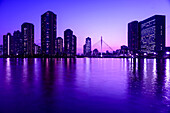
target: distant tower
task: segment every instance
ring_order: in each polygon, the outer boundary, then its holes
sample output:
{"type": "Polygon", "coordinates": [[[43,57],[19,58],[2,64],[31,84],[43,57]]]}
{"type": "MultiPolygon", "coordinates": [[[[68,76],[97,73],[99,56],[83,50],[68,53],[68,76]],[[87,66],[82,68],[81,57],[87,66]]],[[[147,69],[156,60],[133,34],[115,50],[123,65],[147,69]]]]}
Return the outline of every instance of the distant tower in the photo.
{"type": "Polygon", "coordinates": [[[23,40],[23,45],[24,45],[23,47],[24,51],[23,49],[24,55],[29,56],[33,56],[34,52],[34,25],[30,23],[23,23],[21,27],[21,30],[23,38],[24,42],[23,40]]]}
{"type": "Polygon", "coordinates": [[[55,54],[55,48],[56,50],[55,41],[57,36],[56,31],[57,27],[56,29],[56,14],[52,13],[54,12],[48,11],[42,15],[41,16],[41,42],[42,54],[45,55],[50,55],[50,56],[55,54]]]}
{"type": "Polygon", "coordinates": [[[90,56],[91,54],[91,39],[92,38],[88,37],[86,38],[86,42],[84,46],[84,55],[90,56]]]}

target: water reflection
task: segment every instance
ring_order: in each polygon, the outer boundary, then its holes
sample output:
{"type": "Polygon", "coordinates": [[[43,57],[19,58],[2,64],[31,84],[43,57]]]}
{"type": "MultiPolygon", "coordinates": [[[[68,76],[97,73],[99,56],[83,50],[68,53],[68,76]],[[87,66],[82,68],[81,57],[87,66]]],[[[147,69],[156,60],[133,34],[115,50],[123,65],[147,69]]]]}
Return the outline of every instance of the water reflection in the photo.
{"type": "Polygon", "coordinates": [[[1,66],[0,67],[1,68],[0,73],[1,73],[0,80],[0,99],[1,101],[0,106],[0,111],[9,112],[16,111],[16,113],[21,112],[39,112],[43,113],[50,112],[52,113],[57,112],[64,112],[68,111],[72,112],[77,113],[83,110],[86,112],[99,112],[103,113],[107,110],[108,113],[117,112],[136,112],[141,113],[145,112],[147,113],[170,112],[170,60],[168,59],[125,59],[91,59],[89,58],[83,59],[65,58],[67,59],[55,58],[39,58],[33,59],[29,59],[0,59],[1,66]],[[121,109],[123,105],[124,109],[121,109]],[[15,109],[20,108],[22,109],[15,109]]]}
{"type": "Polygon", "coordinates": [[[156,108],[153,107],[161,102],[164,106],[158,107],[160,107],[161,112],[168,112],[170,109],[169,107],[167,109],[165,106],[169,106],[170,102],[169,99],[169,92],[168,94],[166,93],[168,89],[169,85],[170,85],[168,79],[169,81],[169,59],[137,59],[134,58],[133,60],[132,58],[128,68],[132,70],[127,71],[129,76],[129,83],[128,90],[130,94],[129,100],[131,104],[134,104],[134,99],[136,102],[136,100],[140,102],[138,103],[145,103],[145,104],[149,103],[150,106],[146,107],[147,106],[143,105],[142,106],[147,109],[143,110],[144,113],[144,111],[151,112],[157,112],[156,108]],[[138,65],[138,68],[136,68],[136,65],[138,65]],[[139,63],[136,63],[136,59],[138,62],[139,63]],[[141,99],[141,97],[146,97],[141,99]],[[165,86],[166,83],[166,88],[165,86]],[[151,100],[153,101],[148,101],[151,100]]]}

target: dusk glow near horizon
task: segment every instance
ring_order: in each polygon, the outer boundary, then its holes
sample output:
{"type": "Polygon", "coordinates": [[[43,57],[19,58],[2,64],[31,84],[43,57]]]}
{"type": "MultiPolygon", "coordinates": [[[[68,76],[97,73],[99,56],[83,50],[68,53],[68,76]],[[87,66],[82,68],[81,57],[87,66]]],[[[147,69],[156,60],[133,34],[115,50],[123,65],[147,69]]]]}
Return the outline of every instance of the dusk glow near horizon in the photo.
{"type": "MultiPolygon", "coordinates": [[[[0,12],[1,16],[0,21],[0,45],[3,41],[3,35],[6,35],[9,31],[12,35],[15,30],[21,30],[21,26],[24,22],[28,22],[34,24],[35,28],[35,43],[41,46],[41,15],[45,13],[46,11],[50,11],[54,12],[57,16],[57,37],[61,37],[64,38],[64,31],[67,29],[71,29],[77,37],[77,53],[83,53],[83,46],[85,42],[85,38],[90,37],[92,41],[92,50],[96,48],[93,45],[100,40],[102,35],[104,41],[115,50],[120,48],[121,45],[127,45],[127,24],[132,21],[136,20],[141,21],[152,16],[157,14],[166,16],[166,46],[170,46],[170,4],[170,0],[137,0],[106,0],[42,0],[44,1],[36,0],[31,0],[27,1],[19,0],[11,1],[13,0],[0,0],[0,12]]],[[[104,50],[111,50],[108,48],[104,48],[104,50]]]]}

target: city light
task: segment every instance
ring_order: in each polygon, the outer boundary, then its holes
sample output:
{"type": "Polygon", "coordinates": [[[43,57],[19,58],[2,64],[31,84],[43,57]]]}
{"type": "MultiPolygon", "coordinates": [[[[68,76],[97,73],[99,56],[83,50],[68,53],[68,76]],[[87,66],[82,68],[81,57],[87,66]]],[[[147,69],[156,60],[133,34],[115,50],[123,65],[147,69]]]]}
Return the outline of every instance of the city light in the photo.
{"type": "Polygon", "coordinates": [[[166,52],[167,55],[170,55],[170,52],[166,52]]]}

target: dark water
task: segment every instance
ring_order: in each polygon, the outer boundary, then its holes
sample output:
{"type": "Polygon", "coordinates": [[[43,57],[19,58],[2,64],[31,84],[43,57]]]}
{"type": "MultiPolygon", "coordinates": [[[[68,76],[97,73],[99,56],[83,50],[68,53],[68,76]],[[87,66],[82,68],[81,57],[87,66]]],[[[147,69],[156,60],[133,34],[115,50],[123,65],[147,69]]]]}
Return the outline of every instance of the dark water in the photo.
{"type": "Polygon", "coordinates": [[[135,59],[137,60],[129,59],[90,59],[85,59],[0,59],[0,113],[170,113],[170,60],[168,59],[164,60],[162,59],[135,59]]]}

